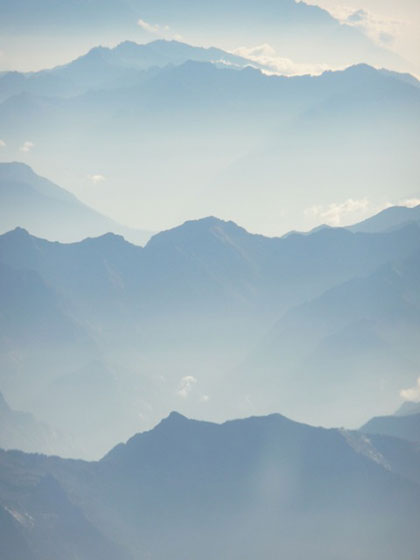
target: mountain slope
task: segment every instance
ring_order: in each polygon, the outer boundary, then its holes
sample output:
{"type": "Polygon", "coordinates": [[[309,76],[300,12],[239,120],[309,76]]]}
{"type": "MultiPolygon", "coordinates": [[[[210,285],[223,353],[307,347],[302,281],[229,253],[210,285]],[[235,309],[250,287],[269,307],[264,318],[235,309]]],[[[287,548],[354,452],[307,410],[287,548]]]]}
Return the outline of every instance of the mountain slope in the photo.
{"type": "Polygon", "coordinates": [[[57,435],[47,426],[39,422],[30,414],[15,411],[10,408],[4,399],[3,395],[0,392],[0,447],[3,449],[20,449],[27,452],[31,452],[50,453],[58,448],[57,441],[57,435]]]}
{"type": "Polygon", "coordinates": [[[88,237],[97,236],[111,231],[125,235],[130,239],[140,244],[144,244],[150,236],[147,232],[132,230],[118,224],[81,203],[75,196],[47,180],[35,174],[30,167],[22,163],[0,163],[0,231],[4,233],[16,227],[26,228],[35,235],[56,241],[67,242],[75,241],[88,237]]]}
{"type": "MultiPolygon", "coordinates": [[[[293,228],[310,229],[322,220],[322,208],[339,207],[350,198],[358,202],[368,199],[376,206],[409,195],[400,186],[413,184],[417,162],[416,147],[419,139],[420,88],[393,74],[385,74],[365,65],[359,65],[340,72],[328,72],[320,76],[281,77],[265,75],[254,69],[220,69],[209,63],[190,61],[184,64],[145,71],[138,83],[119,81],[118,89],[96,89],[82,95],[65,99],[26,93],[9,98],[0,105],[0,126],[5,146],[2,156],[12,159],[23,158],[20,149],[27,140],[35,145],[24,157],[41,170],[48,169],[74,192],[80,192],[82,182],[99,171],[107,181],[83,191],[84,197],[106,214],[154,229],[181,222],[191,216],[217,215],[237,221],[256,231],[277,235],[293,228]]],[[[338,224],[356,220],[355,214],[338,224]]]]}
{"type": "Polygon", "coordinates": [[[418,257],[395,264],[420,249],[417,224],[380,234],[352,233],[341,228],[324,229],[309,235],[292,234],[282,239],[251,234],[233,223],[207,217],[155,235],[143,249],[113,234],[69,244],[45,241],[18,229],[0,236],[1,290],[1,388],[17,408],[26,411],[69,436],[69,454],[93,458],[134,431],[149,427],[171,408],[182,406],[183,412],[220,420],[243,413],[274,411],[281,405],[288,414],[313,421],[353,425],[367,415],[382,414],[394,406],[401,387],[411,385],[418,358],[418,257]],[[260,353],[240,368],[236,369],[283,313],[287,312],[260,353]],[[360,417],[355,418],[354,399],[360,401],[360,417]],[[101,426],[101,438],[95,438],[95,426],[101,426]],[[114,414],[122,405],[125,414],[114,414]]]}
{"type": "Polygon", "coordinates": [[[369,276],[354,279],[328,290],[321,296],[288,311],[276,324],[269,334],[245,362],[235,373],[236,382],[241,384],[243,399],[257,411],[268,411],[279,406],[301,418],[329,424],[332,416],[342,425],[356,425],[380,403],[383,411],[395,408],[402,388],[415,382],[414,372],[420,365],[420,357],[417,342],[420,332],[419,263],[420,253],[416,252],[408,258],[389,263],[369,276]],[[321,405],[328,413],[320,417],[321,405]],[[357,410],[351,405],[358,402],[357,410]]]}
{"type": "Polygon", "coordinates": [[[386,231],[407,225],[409,223],[420,223],[420,205],[413,207],[396,206],[388,208],[379,213],[374,216],[352,226],[347,227],[347,229],[353,232],[357,232],[374,233],[386,231]]]}
{"type": "Polygon", "coordinates": [[[251,64],[257,67],[262,66],[237,55],[233,55],[220,49],[196,47],[177,41],[157,40],[146,44],[140,44],[130,41],[125,41],[113,48],[103,47],[95,47],[85,54],[67,64],[50,69],[25,74],[16,72],[7,72],[0,76],[0,100],[4,100],[11,96],[26,93],[48,96],[69,97],[82,94],[92,89],[119,89],[123,83],[126,87],[140,84],[154,73],[147,74],[141,71],[172,65],[181,65],[189,60],[213,63],[220,66],[231,66],[237,68],[243,68],[251,64]]]}
{"type": "Polygon", "coordinates": [[[407,415],[420,413],[420,402],[415,402],[405,401],[401,406],[396,412],[395,415],[398,416],[405,416],[407,415]]]}
{"type": "Polygon", "coordinates": [[[405,416],[387,416],[377,417],[370,420],[360,428],[360,431],[367,434],[378,434],[396,437],[420,443],[420,413],[413,413],[405,416]]]}
{"type": "MultiPolygon", "coordinates": [[[[18,519],[25,511],[32,515],[34,524],[29,533],[42,553],[47,543],[62,558],[68,558],[69,517],[77,515],[80,524],[83,517],[90,520],[89,539],[96,530],[96,547],[99,534],[126,548],[136,558],[146,556],[161,560],[167,557],[212,559],[216,556],[249,560],[258,556],[273,560],[281,555],[295,560],[309,556],[315,560],[354,559],[355,550],[361,560],[372,560],[415,557],[419,544],[418,535],[420,487],[411,477],[419,465],[419,450],[406,441],[362,436],[358,433],[315,428],[293,422],[279,415],[233,421],[220,425],[189,420],[175,412],[152,430],[138,435],[124,445],[117,446],[101,462],[89,463],[34,456],[13,452],[0,452],[0,500],[18,519]],[[48,490],[50,502],[42,501],[44,514],[55,514],[55,525],[43,530],[38,503],[48,490]],[[52,532],[57,527],[63,528],[65,534],[52,532]],[[399,459],[393,457],[398,449],[399,459]]],[[[72,550],[85,551],[84,533],[73,535],[72,550]]],[[[113,558],[114,548],[110,546],[106,558],[113,558]]]]}
{"type": "Polygon", "coordinates": [[[217,0],[210,5],[203,0],[193,3],[183,1],[175,4],[169,0],[154,2],[150,0],[117,0],[102,2],[95,0],[86,3],[80,2],[70,10],[65,2],[56,2],[52,5],[48,0],[39,1],[36,11],[29,0],[21,0],[12,4],[4,2],[2,28],[4,34],[9,35],[10,29],[23,38],[29,25],[34,35],[52,36],[58,25],[63,38],[72,44],[72,35],[76,34],[85,44],[88,37],[114,42],[126,38],[136,38],[140,36],[149,39],[159,36],[173,37],[182,36],[198,44],[217,44],[223,48],[232,49],[242,45],[272,45],[282,57],[309,64],[326,64],[335,66],[358,62],[364,59],[373,64],[389,67],[404,66],[403,62],[383,45],[376,44],[357,27],[340,22],[320,7],[292,0],[263,0],[257,7],[251,2],[227,1],[217,0]]]}

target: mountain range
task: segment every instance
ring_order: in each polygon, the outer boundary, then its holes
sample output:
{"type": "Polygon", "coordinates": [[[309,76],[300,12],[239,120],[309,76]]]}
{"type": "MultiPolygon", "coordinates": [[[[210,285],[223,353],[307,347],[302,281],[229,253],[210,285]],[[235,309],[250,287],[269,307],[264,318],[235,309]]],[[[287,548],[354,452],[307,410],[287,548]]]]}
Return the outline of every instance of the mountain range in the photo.
{"type": "Polygon", "coordinates": [[[281,555],[293,559],[308,557],[321,560],[357,558],[375,560],[415,558],[420,544],[418,535],[420,487],[418,446],[404,440],[333,429],[327,430],[297,423],[277,414],[227,422],[221,425],[191,420],[177,413],[173,413],[150,431],[139,434],[114,448],[100,461],[91,463],[15,452],[0,452],[1,556],[8,560],[23,554],[30,560],[57,558],[69,560],[75,557],[86,560],[96,557],[111,559],[153,558],[158,560],[170,557],[212,559],[216,556],[229,559],[277,558],[281,555]]]}
{"type": "MultiPolygon", "coordinates": [[[[420,325],[418,284],[419,230],[415,209],[396,209],[401,218],[397,228],[392,208],[370,219],[376,233],[325,227],[311,233],[272,238],[251,234],[234,223],[211,217],[189,222],[153,236],[145,247],[135,246],[114,233],[65,244],[43,240],[19,228],[0,236],[1,297],[1,390],[13,409],[30,412],[53,429],[65,435],[65,455],[95,458],[137,430],[147,429],[174,407],[195,416],[219,421],[231,417],[270,413],[280,409],[301,420],[315,424],[357,426],[373,415],[384,415],[398,406],[401,388],[413,385],[420,358],[417,346],[420,325]],[[98,438],[98,426],[106,427],[98,438]]],[[[43,184],[27,167],[13,165],[9,169],[22,171],[43,184]]],[[[18,223],[26,214],[20,211],[10,217],[18,223]]]]}
{"type": "Polygon", "coordinates": [[[4,398],[0,392],[0,447],[3,449],[19,449],[27,452],[50,453],[59,449],[58,434],[53,432],[48,426],[39,422],[30,414],[12,410],[8,405],[4,398]]]}
{"type": "Polygon", "coordinates": [[[406,382],[411,383],[420,359],[416,343],[420,334],[419,291],[420,254],[416,252],[405,259],[396,259],[379,268],[372,274],[350,280],[328,290],[320,296],[291,309],[279,320],[265,339],[238,369],[235,378],[241,381],[242,390],[252,400],[256,410],[263,411],[277,405],[286,407],[293,401],[293,414],[326,424],[330,416],[341,412],[344,425],[351,425],[353,416],[351,403],[358,402],[358,411],[365,410],[366,416],[379,398],[385,411],[396,406],[399,393],[406,382]],[[325,413],[319,417],[319,405],[322,401],[325,413]],[[268,393],[273,397],[271,403],[266,402],[268,393]],[[350,416],[345,419],[344,408],[349,411],[350,416]],[[315,402],[315,416],[310,415],[315,402]],[[298,413],[295,407],[296,402],[300,403],[298,413]],[[257,383],[254,372],[259,371],[257,383]]]}
{"type": "Polygon", "coordinates": [[[395,437],[415,442],[420,443],[420,403],[406,401],[394,415],[390,415],[372,418],[359,429],[366,434],[378,434],[395,437]]]}
{"type": "Polygon", "coordinates": [[[139,85],[148,78],[145,70],[163,68],[167,66],[179,66],[188,61],[209,62],[221,67],[228,66],[239,69],[252,65],[256,67],[262,66],[243,57],[231,54],[220,49],[196,47],[177,41],[158,40],[145,44],[139,44],[132,41],[125,41],[113,48],[105,47],[95,47],[85,54],[67,64],[41,71],[24,73],[13,71],[3,73],[0,77],[1,102],[13,95],[28,93],[37,95],[69,97],[85,93],[92,89],[119,89],[123,83],[125,87],[139,85]]]}
{"type": "Polygon", "coordinates": [[[227,55],[174,42],[144,45],[124,44],[112,50],[100,47],[68,65],[28,76],[5,74],[0,82],[0,121],[3,161],[22,159],[104,214],[119,222],[157,231],[195,216],[215,215],[242,223],[252,230],[274,236],[292,229],[309,229],[328,219],[331,225],[348,225],[389,204],[418,197],[415,180],[419,134],[420,89],[415,78],[394,72],[378,70],[363,64],[317,76],[269,76],[227,55]],[[230,66],[205,61],[224,56],[230,66]]]}
{"type": "MultiPolygon", "coordinates": [[[[58,26],[61,33],[58,44],[67,52],[71,46],[74,52],[78,46],[100,40],[113,43],[123,38],[149,40],[157,37],[174,38],[185,38],[189,42],[200,44],[217,44],[228,50],[246,46],[250,49],[268,44],[280,60],[295,64],[341,66],[364,60],[373,64],[395,68],[410,68],[409,63],[391,51],[392,43],[385,41],[386,35],[380,35],[380,40],[372,40],[360,25],[353,25],[363,21],[363,13],[349,14],[347,21],[339,21],[323,8],[294,0],[265,0],[256,5],[250,2],[231,0],[227,2],[215,1],[210,5],[202,0],[192,4],[185,1],[174,4],[168,0],[153,2],[149,0],[108,0],[102,3],[97,0],[70,6],[64,1],[51,3],[47,0],[39,2],[36,10],[29,0],[20,0],[12,4],[2,0],[2,30],[6,37],[11,37],[11,28],[24,46],[27,42],[29,25],[33,36],[55,37],[58,26]],[[75,34],[79,38],[77,43],[74,38],[75,34]]],[[[37,45],[36,52],[39,58],[55,59],[50,52],[48,58],[42,45],[37,45]]],[[[22,54],[17,45],[13,45],[12,55],[16,57],[22,54]]]]}
{"type": "Polygon", "coordinates": [[[121,234],[134,243],[143,245],[151,236],[149,232],[127,228],[104,216],[80,202],[74,195],[43,178],[35,174],[30,167],[21,163],[0,163],[0,232],[4,233],[17,227],[22,227],[28,229],[35,235],[55,241],[67,242],[76,241],[89,237],[93,237],[110,232],[121,234]]]}

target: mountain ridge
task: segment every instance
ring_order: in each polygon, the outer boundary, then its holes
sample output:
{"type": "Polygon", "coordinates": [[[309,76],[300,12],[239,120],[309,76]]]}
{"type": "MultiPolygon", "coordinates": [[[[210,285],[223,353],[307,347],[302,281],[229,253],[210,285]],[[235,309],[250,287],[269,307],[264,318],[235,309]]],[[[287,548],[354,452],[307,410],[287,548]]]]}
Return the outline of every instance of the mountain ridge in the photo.
{"type": "Polygon", "coordinates": [[[411,477],[420,463],[419,448],[401,440],[319,428],[295,422],[279,414],[235,420],[221,424],[193,420],[177,413],[173,413],[150,431],[134,436],[127,444],[116,447],[99,462],[85,462],[13,452],[0,451],[0,497],[2,504],[18,518],[24,511],[34,519],[30,530],[21,525],[22,542],[36,542],[41,553],[52,546],[57,557],[68,560],[75,549],[83,560],[89,558],[89,547],[111,543],[106,558],[133,557],[144,549],[157,560],[167,558],[170,550],[179,558],[199,557],[208,560],[228,548],[230,559],[252,559],[259,549],[270,560],[278,557],[279,552],[295,560],[304,554],[320,560],[336,558],[334,548],[351,549],[345,560],[352,558],[356,538],[359,558],[378,560],[412,556],[418,544],[413,531],[419,518],[420,485],[411,477]],[[91,535],[87,541],[72,534],[69,522],[73,517],[83,534],[91,535]],[[52,527],[45,524],[39,513],[40,502],[43,514],[54,514],[56,521],[52,527]],[[52,535],[56,526],[61,527],[61,542],[52,535]],[[200,533],[200,544],[191,539],[191,531],[200,533]],[[250,540],[247,536],[250,526],[258,528],[250,540]],[[347,523],[351,523],[351,532],[344,530],[347,523]],[[307,538],[301,539],[302,527],[307,538]],[[213,543],[209,550],[203,543],[213,543]],[[369,535],[364,534],[369,522],[369,535]],[[393,532],[384,531],[392,525],[393,532]]]}

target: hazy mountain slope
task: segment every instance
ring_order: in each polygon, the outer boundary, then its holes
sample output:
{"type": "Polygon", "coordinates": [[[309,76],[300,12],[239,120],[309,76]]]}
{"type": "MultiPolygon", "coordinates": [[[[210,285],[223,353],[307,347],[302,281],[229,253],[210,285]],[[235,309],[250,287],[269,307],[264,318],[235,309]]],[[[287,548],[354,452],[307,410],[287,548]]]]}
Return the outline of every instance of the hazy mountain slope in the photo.
{"type": "Polygon", "coordinates": [[[217,43],[225,48],[233,48],[244,45],[259,45],[268,43],[276,48],[282,57],[305,63],[338,65],[365,60],[384,66],[395,65],[400,61],[396,55],[377,45],[358,29],[339,22],[319,7],[292,0],[265,0],[256,6],[252,3],[233,0],[226,2],[219,0],[210,4],[201,0],[192,4],[186,1],[175,4],[168,0],[154,2],[150,0],[114,1],[79,3],[70,10],[65,2],[55,2],[53,6],[46,0],[39,3],[36,11],[28,0],[21,0],[12,4],[3,1],[2,9],[4,13],[2,25],[6,37],[10,29],[24,37],[29,21],[35,33],[52,34],[58,24],[63,36],[70,42],[75,32],[81,40],[86,41],[87,36],[104,37],[109,41],[138,37],[141,33],[150,38],[157,34],[169,36],[183,36],[198,44],[212,44],[217,43]],[[136,25],[140,17],[142,23],[140,27],[136,25]]]}
{"type": "Polygon", "coordinates": [[[212,217],[187,223],[154,236],[145,248],[137,247],[112,234],[71,244],[52,243],[32,236],[19,229],[0,236],[0,261],[19,269],[28,268],[37,271],[45,281],[72,301],[81,313],[105,313],[107,309],[113,309],[112,321],[116,321],[115,311],[135,313],[142,309],[143,313],[154,314],[171,309],[195,314],[198,309],[226,309],[226,304],[236,310],[255,310],[256,306],[263,310],[267,305],[273,315],[277,312],[355,276],[368,274],[386,262],[409,255],[418,248],[418,229],[416,224],[394,232],[374,235],[353,234],[342,229],[326,229],[308,236],[295,234],[284,238],[269,238],[249,233],[232,222],[225,222],[212,217]]]}
{"type": "Polygon", "coordinates": [[[395,415],[398,416],[405,416],[407,415],[420,413],[420,402],[413,402],[405,401],[401,406],[396,412],[395,415]]]}
{"type": "Polygon", "coordinates": [[[107,214],[154,228],[183,221],[188,217],[214,214],[243,223],[255,231],[282,232],[295,228],[307,229],[319,223],[321,217],[311,219],[309,209],[341,203],[351,198],[379,205],[402,197],[401,184],[412,184],[417,162],[416,147],[419,139],[420,89],[406,81],[362,65],[340,72],[330,72],[318,77],[307,76],[291,78],[264,75],[254,69],[220,69],[209,63],[188,62],[184,64],[146,72],[147,76],[137,85],[121,83],[120,89],[96,91],[68,99],[23,94],[9,98],[0,105],[0,125],[6,146],[2,156],[11,159],[22,158],[19,148],[29,139],[35,145],[26,157],[44,173],[48,172],[107,214]],[[100,173],[106,178],[101,184],[82,189],[87,177],[100,173]]]}
{"type": "MultiPolygon", "coordinates": [[[[355,548],[359,559],[413,558],[419,546],[416,528],[419,518],[420,487],[402,470],[419,467],[418,451],[410,443],[390,438],[368,438],[356,433],[320,429],[295,423],[280,415],[227,422],[222,425],[193,421],[174,413],[149,432],[137,435],[126,444],[118,446],[97,464],[27,455],[15,452],[0,453],[0,494],[3,505],[21,515],[26,511],[35,517],[31,535],[40,545],[45,544],[36,513],[35,495],[47,491],[51,496],[49,504],[44,503],[45,513],[55,512],[57,526],[63,526],[70,515],[85,515],[96,529],[116,543],[123,543],[135,558],[150,556],[158,560],[169,557],[210,559],[228,552],[231,559],[276,558],[281,554],[294,559],[310,556],[315,559],[354,558],[355,548]],[[376,441],[388,453],[377,452],[376,441]],[[394,461],[393,452],[397,448],[400,461],[394,461]],[[67,499],[62,488],[75,506],[65,505],[67,499]]],[[[49,543],[59,553],[66,545],[67,531],[62,542],[52,538],[49,543]]],[[[78,538],[74,538],[72,546],[84,550],[78,538]]],[[[107,558],[113,558],[110,546],[107,558]]]]}
{"type": "Polygon", "coordinates": [[[4,508],[0,506],[0,549],[3,560],[14,560],[17,558],[21,558],[27,560],[40,560],[33,550],[32,551],[23,535],[23,531],[18,520],[14,518],[13,514],[8,511],[4,508]]]}
{"type": "Polygon", "coordinates": [[[412,208],[396,206],[386,209],[374,216],[352,226],[347,227],[347,229],[353,232],[359,232],[374,233],[381,232],[397,228],[413,222],[418,223],[420,222],[420,206],[416,206],[412,208]]]}
{"type": "Polygon", "coordinates": [[[83,204],[78,199],[68,192],[47,180],[35,174],[30,167],[21,163],[0,163],[0,231],[4,233],[16,227],[22,227],[28,229],[32,234],[55,241],[68,242],[75,241],[88,237],[97,236],[108,232],[121,233],[135,243],[143,244],[151,237],[146,231],[132,230],[120,225],[83,204]]]}
{"type": "Polygon", "coordinates": [[[233,55],[217,48],[196,47],[176,41],[157,40],[146,44],[140,44],[130,41],[126,41],[113,48],[103,47],[95,47],[84,55],[67,64],[46,70],[24,74],[16,72],[6,72],[0,78],[0,97],[2,101],[13,95],[20,94],[24,92],[48,96],[59,96],[68,97],[81,94],[93,89],[119,89],[123,83],[125,87],[137,85],[150,78],[153,73],[145,73],[140,71],[171,65],[180,65],[189,60],[213,63],[222,66],[228,65],[233,67],[242,68],[250,64],[258,67],[259,65],[239,56],[233,55]]]}
{"type": "Polygon", "coordinates": [[[26,410],[25,399],[31,399],[41,385],[56,375],[56,370],[75,367],[86,360],[94,352],[95,345],[86,330],[76,321],[60,296],[33,270],[16,270],[1,263],[0,287],[1,365],[1,387],[14,403],[26,410]]]}
{"type": "MultiPolygon", "coordinates": [[[[20,466],[14,465],[14,472],[7,472],[10,467],[4,459],[7,455],[1,452],[0,466],[1,501],[9,515],[6,521],[11,529],[19,535],[19,539],[11,532],[6,539],[0,541],[0,551],[3,558],[18,558],[20,553],[30,551],[29,555],[21,558],[52,560],[56,558],[67,560],[77,559],[88,560],[101,557],[110,560],[128,557],[123,547],[118,547],[100,533],[87,519],[81,510],[73,505],[55,478],[47,474],[40,477],[36,470],[28,469],[23,459],[20,466]]],[[[33,456],[28,455],[30,465],[33,461],[33,456]]],[[[24,459],[23,454],[14,456],[24,459]]],[[[3,507],[0,512],[5,515],[3,507]]]]}
{"type": "MultiPolygon", "coordinates": [[[[240,397],[236,390],[238,380],[226,379],[225,373],[238,365],[275,320],[290,307],[320,295],[338,284],[373,272],[377,267],[418,250],[418,227],[414,225],[384,234],[354,234],[343,229],[325,229],[310,235],[291,235],[285,238],[269,238],[250,234],[233,223],[207,218],[158,234],[143,248],[132,245],[112,234],[72,244],[53,243],[33,237],[23,230],[15,230],[0,237],[0,261],[20,275],[23,269],[32,269],[54,293],[65,320],[79,325],[78,336],[53,343],[60,330],[56,329],[40,341],[29,334],[34,327],[26,318],[30,307],[21,315],[15,313],[16,332],[10,328],[5,344],[4,390],[23,409],[33,412],[47,423],[65,430],[74,429],[85,449],[87,440],[96,449],[101,449],[141,426],[148,426],[171,407],[183,405],[183,410],[199,415],[204,409],[210,418],[225,418],[237,413],[240,397]],[[124,416],[103,432],[104,439],[95,443],[93,425],[110,422],[114,411],[122,402],[126,403],[124,416]],[[80,412],[72,423],[73,406],[63,405],[70,393],[80,412]],[[92,429],[84,430],[81,418],[91,417],[92,429]],[[95,404],[95,388],[101,385],[101,403],[95,404]],[[22,346],[20,331],[29,332],[28,342],[22,346]],[[193,379],[187,393],[182,387],[186,379],[193,379]],[[20,348],[20,361],[14,361],[14,348],[20,348]],[[33,340],[35,350],[22,352],[33,340]]],[[[292,324],[284,343],[274,342],[276,353],[268,350],[263,360],[275,360],[266,368],[287,367],[283,381],[305,359],[313,352],[320,352],[311,359],[312,369],[320,380],[342,369],[337,363],[337,349],[350,352],[352,332],[361,338],[357,342],[367,366],[378,362],[366,383],[376,384],[379,365],[385,362],[390,381],[381,400],[369,396],[370,414],[394,399],[399,383],[411,379],[406,353],[396,352],[391,333],[383,336],[373,331],[369,320],[364,329],[352,326],[364,316],[364,304],[372,317],[381,309],[380,292],[374,282],[364,294],[364,279],[351,284],[355,288],[334,298],[330,315],[331,325],[316,327],[317,313],[308,325],[292,324]],[[327,344],[327,336],[341,336],[341,342],[327,344]],[[373,338],[375,343],[368,349],[366,341],[373,338]],[[325,372],[322,366],[326,360],[331,362],[325,372]],[[301,344],[308,344],[306,351],[302,351],[301,344]],[[349,316],[346,305],[353,309],[349,316]]],[[[278,406],[279,390],[273,389],[271,372],[263,385],[259,380],[265,378],[259,362],[249,368],[249,380],[241,374],[239,384],[243,397],[249,382],[260,410],[272,410],[278,406]]],[[[414,311],[402,307],[391,286],[390,291],[406,333],[405,342],[395,341],[398,349],[411,349],[417,330],[414,311]]],[[[295,383],[290,383],[282,394],[289,412],[300,411],[308,400],[295,398],[294,391],[303,383],[301,370],[295,383]]],[[[344,410],[351,416],[353,408],[350,396],[359,384],[349,378],[348,395],[337,399],[337,408],[328,407],[330,417],[341,419],[344,410]]],[[[319,422],[324,396],[315,391],[307,413],[319,422]]],[[[36,297],[43,313],[56,314],[56,303],[36,297]]],[[[17,303],[4,292],[11,314],[17,303]]],[[[23,298],[31,299],[31,290],[26,290],[23,298]]],[[[353,363],[349,358],[346,366],[350,372],[353,363]]]]}
{"type": "Polygon", "coordinates": [[[370,420],[360,428],[361,431],[368,434],[379,434],[397,437],[420,443],[420,413],[413,413],[405,416],[387,416],[377,417],[370,420]]]}
{"type": "MultiPolygon", "coordinates": [[[[419,115],[418,88],[403,92],[400,81],[379,84],[384,75],[364,65],[348,68],[344,73],[326,73],[317,79],[316,84],[307,84],[313,98],[298,112],[289,114],[289,121],[275,123],[265,138],[258,139],[254,147],[220,172],[211,185],[216,196],[215,205],[223,199],[225,206],[224,211],[236,217],[235,209],[238,199],[252,199],[256,184],[260,184],[263,176],[264,193],[268,200],[277,202],[272,207],[264,209],[266,224],[279,224],[278,208],[286,209],[286,220],[293,216],[289,229],[295,228],[297,224],[302,224],[301,229],[307,229],[319,224],[320,220],[328,219],[330,225],[346,225],[357,217],[363,218],[363,210],[350,216],[339,210],[346,201],[354,201],[369,208],[370,203],[380,206],[411,195],[403,186],[412,184],[415,173],[415,155],[413,149],[420,137],[417,125],[411,121],[412,115],[419,115]],[[395,160],[390,155],[399,153],[395,160]],[[319,96],[322,90],[326,97],[319,96]]],[[[250,211],[248,216],[240,217],[243,224],[252,218],[250,211]]],[[[256,201],[257,209],[262,205],[256,201]]]]}
{"type": "Polygon", "coordinates": [[[420,334],[419,277],[419,252],[410,258],[387,265],[368,277],[354,279],[325,292],[322,296],[290,310],[277,323],[271,332],[243,366],[238,368],[235,378],[237,383],[241,383],[243,397],[254,410],[262,411],[272,410],[279,406],[299,417],[329,424],[331,416],[342,425],[354,425],[379,405],[383,411],[395,408],[402,388],[413,383],[420,363],[417,341],[420,334]],[[321,407],[325,408],[325,414],[320,416],[321,407]],[[357,410],[350,404],[357,401],[357,410]]]}
{"type": "Polygon", "coordinates": [[[58,448],[59,442],[57,441],[58,437],[48,426],[37,421],[31,414],[20,412],[13,410],[9,407],[2,394],[0,392],[0,447],[3,449],[19,449],[28,452],[50,453],[58,448]]]}

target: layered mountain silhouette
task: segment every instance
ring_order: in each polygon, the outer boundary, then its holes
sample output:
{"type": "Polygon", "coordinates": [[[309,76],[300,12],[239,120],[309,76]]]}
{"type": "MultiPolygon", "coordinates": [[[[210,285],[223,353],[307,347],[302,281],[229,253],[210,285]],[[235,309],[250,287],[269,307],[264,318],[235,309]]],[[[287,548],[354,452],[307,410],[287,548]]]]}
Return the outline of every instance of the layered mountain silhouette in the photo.
{"type": "Polygon", "coordinates": [[[196,61],[213,63],[217,66],[230,66],[239,69],[251,65],[258,67],[263,66],[247,59],[216,48],[195,47],[178,41],[157,40],[146,44],[140,44],[130,41],[123,42],[113,48],[103,47],[96,47],[70,63],[47,70],[26,73],[14,72],[5,72],[0,77],[0,98],[4,100],[13,95],[21,94],[25,92],[39,95],[68,97],[85,93],[92,89],[120,89],[122,84],[126,87],[140,85],[161,68],[171,65],[176,66],[181,65],[188,61],[196,61]],[[156,69],[149,75],[143,71],[156,69]]]}
{"type": "MultiPolygon", "coordinates": [[[[290,310],[280,319],[260,346],[237,372],[237,380],[248,380],[242,385],[258,410],[267,410],[266,394],[272,394],[271,407],[286,405],[292,393],[294,402],[301,402],[299,415],[316,420],[310,414],[314,402],[323,402],[326,413],[322,419],[316,414],[317,421],[327,422],[333,410],[337,414],[347,400],[347,411],[351,412],[351,402],[358,402],[357,412],[367,414],[378,398],[385,412],[396,407],[402,387],[415,381],[413,373],[418,367],[419,355],[416,342],[420,332],[418,279],[419,271],[419,252],[403,260],[396,259],[368,276],[356,278],[328,290],[319,297],[290,310]],[[261,393],[266,396],[262,399],[258,398],[261,393]]],[[[347,425],[353,421],[342,409],[342,421],[347,425]]]]}
{"type": "Polygon", "coordinates": [[[411,223],[419,223],[420,219],[420,204],[413,207],[395,206],[386,209],[374,216],[347,228],[351,231],[356,232],[376,233],[390,230],[402,227],[404,225],[411,223]]]}
{"type": "Polygon", "coordinates": [[[143,249],[112,233],[68,245],[40,239],[19,228],[0,236],[0,261],[2,268],[1,390],[10,402],[70,436],[69,454],[94,458],[134,431],[149,427],[172,408],[182,406],[184,412],[216,419],[277,410],[280,406],[290,415],[316,423],[357,426],[373,414],[383,414],[396,407],[400,390],[411,385],[420,358],[416,342],[419,334],[418,297],[418,224],[410,223],[379,233],[356,233],[340,228],[327,228],[305,235],[295,233],[279,239],[252,234],[233,223],[209,217],[156,234],[143,249]],[[103,426],[101,438],[94,437],[98,426],[103,426]],[[122,406],[124,414],[115,414],[122,406]]]}
{"type": "MultiPolygon", "coordinates": [[[[123,45],[113,50],[96,50],[75,62],[42,75],[73,74],[78,96],[70,83],[68,91],[55,91],[52,85],[41,91],[20,90],[15,96],[5,84],[0,111],[0,124],[3,142],[2,157],[11,160],[23,158],[37,168],[46,170],[46,162],[59,183],[79,193],[81,183],[99,174],[107,181],[84,191],[92,204],[102,212],[155,230],[183,221],[191,216],[216,215],[237,221],[256,231],[283,233],[293,228],[308,229],[321,223],[330,205],[340,205],[350,198],[378,207],[403,198],[413,198],[411,190],[416,170],[419,133],[420,89],[416,80],[405,75],[377,70],[362,63],[340,72],[327,72],[320,76],[268,76],[253,68],[236,69],[200,61],[212,52],[198,50],[195,60],[142,70],[130,69],[130,78],[120,76],[128,70],[121,61],[113,85],[103,80],[112,80],[113,72],[102,71],[103,59],[120,59],[118,48],[132,48],[139,67],[147,65],[154,43],[145,46],[123,45]],[[85,64],[89,67],[87,84],[78,76],[85,64]]],[[[163,43],[170,59],[179,60],[178,50],[186,50],[185,57],[193,58],[188,46],[175,43],[163,43]]],[[[346,225],[363,217],[343,214],[332,225],[346,225]]],[[[34,76],[25,78],[29,85],[34,76]]]]}
{"type": "Polygon", "coordinates": [[[31,414],[25,413],[11,409],[0,392],[0,447],[3,449],[19,449],[29,452],[50,453],[58,449],[59,445],[58,439],[59,435],[55,433],[47,426],[37,421],[31,414]]]}
{"type": "Polygon", "coordinates": [[[412,414],[420,413],[420,403],[418,402],[405,401],[396,412],[395,415],[398,416],[404,416],[412,414]]]}
{"type": "Polygon", "coordinates": [[[420,443],[420,403],[405,403],[413,406],[405,406],[403,411],[399,410],[396,414],[392,415],[378,417],[372,418],[359,429],[366,434],[378,434],[396,437],[403,439],[420,443]]]}
{"type": "Polygon", "coordinates": [[[15,452],[0,452],[0,494],[3,516],[13,529],[6,540],[1,540],[2,557],[11,557],[27,545],[36,557],[87,558],[97,555],[106,558],[169,557],[209,559],[229,553],[229,558],[278,558],[279,554],[298,559],[307,556],[317,559],[347,558],[375,559],[412,558],[417,554],[420,492],[418,470],[420,459],[417,447],[406,441],[332,429],[328,430],[299,424],[279,415],[232,421],[220,425],[190,420],[177,413],[173,413],[151,431],[140,434],[115,448],[99,462],[89,463],[15,452]]]}
{"type": "Polygon", "coordinates": [[[403,61],[386,49],[386,45],[377,45],[358,28],[351,26],[352,21],[340,22],[320,7],[292,0],[265,0],[257,5],[231,0],[227,2],[216,1],[210,5],[202,0],[192,4],[185,1],[175,4],[167,0],[156,2],[149,0],[137,0],[130,2],[124,0],[101,2],[97,0],[71,8],[64,2],[50,3],[46,0],[40,2],[36,11],[30,1],[21,1],[17,4],[8,5],[1,23],[6,37],[11,28],[24,39],[28,22],[35,26],[36,32],[47,36],[52,35],[58,24],[64,37],[71,42],[73,33],[77,33],[80,41],[86,41],[89,36],[104,38],[108,41],[115,41],[123,37],[136,38],[140,36],[149,39],[158,36],[183,36],[194,42],[212,44],[216,41],[223,46],[231,49],[245,45],[259,45],[269,43],[284,57],[299,62],[315,64],[343,65],[364,60],[383,66],[403,66],[403,61]]]}
{"type": "Polygon", "coordinates": [[[39,176],[28,166],[22,163],[0,163],[0,229],[3,233],[19,226],[28,229],[34,234],[54,241],[69,242],[100,235],[111,231],[124,235],[134,243],[143,244],[149,239],[150,234],[145,231],[131,229],[123,226],[104,216],[80,202],[76,197],[46,179],[39,176]]]}

